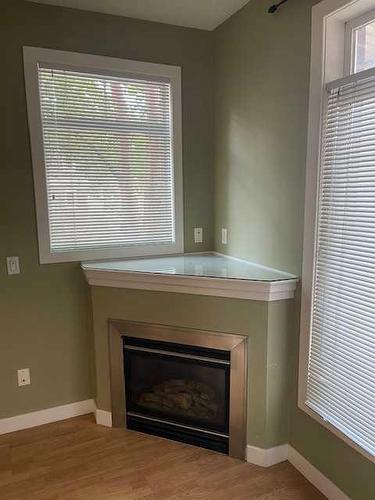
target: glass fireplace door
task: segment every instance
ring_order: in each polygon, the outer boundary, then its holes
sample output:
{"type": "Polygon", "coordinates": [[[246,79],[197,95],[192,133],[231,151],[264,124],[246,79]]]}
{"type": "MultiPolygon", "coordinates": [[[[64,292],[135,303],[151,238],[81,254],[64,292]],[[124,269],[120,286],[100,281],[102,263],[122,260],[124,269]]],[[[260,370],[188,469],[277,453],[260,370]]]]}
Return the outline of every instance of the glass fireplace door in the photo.
{"type": "Polygon", "coordinates": [[[229,391],[230,353],[228,352],[136,338],[124,337],[124,368],[126,395],[126,414],[166,425],[171,424],[175,428],[196,430],[201,433],[229,435],[229,391]]]}

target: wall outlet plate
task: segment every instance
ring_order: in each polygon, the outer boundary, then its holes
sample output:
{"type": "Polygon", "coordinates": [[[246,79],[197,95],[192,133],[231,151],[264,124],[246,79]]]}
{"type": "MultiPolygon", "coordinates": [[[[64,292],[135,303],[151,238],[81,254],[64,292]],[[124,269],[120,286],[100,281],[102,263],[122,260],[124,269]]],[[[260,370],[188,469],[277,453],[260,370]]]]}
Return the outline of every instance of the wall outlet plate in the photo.
{"type": "Polygon", "coordinates": [[[17,256],[6,257],[7,265],[7,271],[8,275],[15,275],[20,274],[20,272],[19,257],[17,256]]]}
{"type": "Polygon", "coordinates": [[[228,232],[227,228],[222,228],[221,233],[222,231],[222,244],[226,245],[228,242],[228,232]]]}
{"type": "Polygon", "coordinates": [[[194,227],[194,242],[197,243],[202,243],[203,241],[203,229],[201,228],[196,227],[195,229],[194,227]]]}
{"type": "Polygon", "coordinates": [[[30,371],[27,367],[26,369],[19,369],[17,372],[18,381],[18,385],[19,387],[21,386],[30,385],[31,383],[30,375],[30,371]]]}

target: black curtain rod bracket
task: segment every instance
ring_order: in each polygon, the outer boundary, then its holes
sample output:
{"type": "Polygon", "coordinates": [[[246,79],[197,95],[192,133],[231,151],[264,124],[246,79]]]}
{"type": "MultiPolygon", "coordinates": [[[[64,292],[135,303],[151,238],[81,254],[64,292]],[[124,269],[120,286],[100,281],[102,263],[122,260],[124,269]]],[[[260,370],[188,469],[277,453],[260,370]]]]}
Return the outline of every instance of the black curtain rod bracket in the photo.
{"type": "Polygon", "coordinates": [[[269,7],[268,12],[268,13],[272,14],[276,12],[282,4],[286,3],[289,0],[282,0],[282,1],[269,7]]]}

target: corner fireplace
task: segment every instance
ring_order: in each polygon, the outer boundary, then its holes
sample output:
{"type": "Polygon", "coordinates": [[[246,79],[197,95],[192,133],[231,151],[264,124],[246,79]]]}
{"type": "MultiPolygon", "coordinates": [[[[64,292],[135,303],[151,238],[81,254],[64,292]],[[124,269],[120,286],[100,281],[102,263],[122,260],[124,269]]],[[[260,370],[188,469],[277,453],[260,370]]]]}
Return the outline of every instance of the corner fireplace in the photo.
{"type": "Polygon", "coordinates": [[[229,452],[229,405],[230,383],[230,351],[221,350],[125,336],[123,340],[124,368],[126,399],[126,414],[127,428],[197,445],[225,453],[229,452]]]}
{"type": "Polygon", "coordinates": [[[113,425],[172,439],[211,449],[240,458],[244,457],[246,442],[246,371],[247,359],[246,336],[150,324],[111,320],[109,324],[112,413],[113,425]]]}

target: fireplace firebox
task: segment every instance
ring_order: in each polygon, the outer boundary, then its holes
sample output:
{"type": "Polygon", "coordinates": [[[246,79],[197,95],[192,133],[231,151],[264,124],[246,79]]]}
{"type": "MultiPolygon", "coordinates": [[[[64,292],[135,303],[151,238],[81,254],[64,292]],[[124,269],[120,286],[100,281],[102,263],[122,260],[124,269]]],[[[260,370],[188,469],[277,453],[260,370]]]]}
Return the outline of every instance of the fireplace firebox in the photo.
{"type": "Polygon", "coordinates": [[[109,346],[112,422],[114,427],[122,427],[204,447],[228,454],[233,457],[244,458],[246,442],[246,407],[247,347],[246,336],[148,323],[115,320],[109,320],[109,346]]]}
{"type": "Polygon", "coordinates": [[[229,407],[230,385],[230,351],[206,348],[125,336],[123,340],[124,368],[126,399],[126,412],[127,428],[145,432],[201,446],[225,453],[229,452],[229,407]]]}

